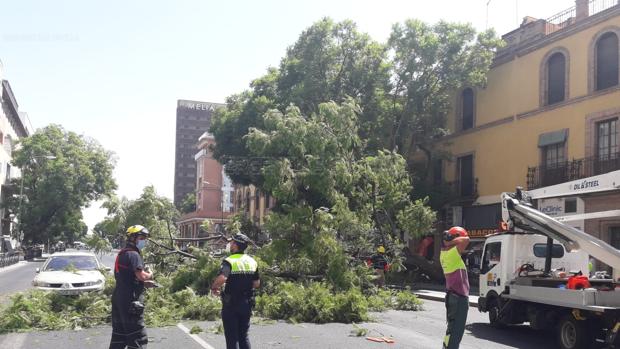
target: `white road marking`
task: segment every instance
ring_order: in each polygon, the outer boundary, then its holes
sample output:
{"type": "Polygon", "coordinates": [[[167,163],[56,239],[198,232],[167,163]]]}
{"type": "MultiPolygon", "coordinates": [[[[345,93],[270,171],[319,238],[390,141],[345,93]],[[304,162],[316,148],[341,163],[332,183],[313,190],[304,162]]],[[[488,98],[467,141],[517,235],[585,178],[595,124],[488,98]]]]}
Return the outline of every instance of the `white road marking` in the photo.
{"type": "Polygon", "coordinates": [[[191,334],[189,329],[181,323],[178,323],[177,326],[178,328],[191,337],[191,338],[205,349],[214,349],[214,348],[197,335],[193,334],[191,334]]]}

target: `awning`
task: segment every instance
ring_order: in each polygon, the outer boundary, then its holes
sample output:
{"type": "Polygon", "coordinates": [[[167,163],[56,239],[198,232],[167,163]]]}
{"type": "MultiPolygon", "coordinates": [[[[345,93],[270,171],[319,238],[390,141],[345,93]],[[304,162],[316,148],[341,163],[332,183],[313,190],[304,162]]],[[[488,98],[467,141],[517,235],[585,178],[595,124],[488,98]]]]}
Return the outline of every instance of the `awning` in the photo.
{"type": "Polygon", "coordinates": [[[545,133],[539,135],[538,147],[543,147],[554,144],[563,143],[566,141],[568,133],[568,129],[564,129],[562,130],[545,133]]]}

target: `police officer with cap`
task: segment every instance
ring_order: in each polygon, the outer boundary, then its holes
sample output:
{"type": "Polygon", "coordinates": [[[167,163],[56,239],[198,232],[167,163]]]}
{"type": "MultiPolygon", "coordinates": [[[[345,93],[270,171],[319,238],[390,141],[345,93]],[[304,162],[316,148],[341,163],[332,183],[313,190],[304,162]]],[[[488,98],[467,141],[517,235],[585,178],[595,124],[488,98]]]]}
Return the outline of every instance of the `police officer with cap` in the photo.
{"type": "Polygon", "coordinates": [[[465,252],[470,240],[467,231],[461,227],[455,226],[444,232],[440,257],[440,262],[444,272],[446,283],[446,296],[445,300],[447,323],[447,328],[443,343],[443,349],[458,349],[464,333],[469,305],[469,293],[470,289],[466,267],[461,255],[465,252]]]}
{"type": "Polygon", "coordinates": [[[220,288],[226,283],[224,290],[221,294],[222,302],[222,309],[221,313],[225,336],[227,349],[250,349],[248,334],[252,309],[254,305],[254,289],[260,288],[260,280],[256,261],[244,252],[251,241],[246,235],[240,233],[234,235],[227,245],[227,251],[232,253],[222,261],[219,274],[214,281],[211,288],[213,295],[220,295],[220,288]]]}
{"type": "Polygon", "coordinates": [[[135,348],[146,349],[148,341],[144,320],[144,289],[155,285],[152,279],[152,273],[147,270],[142,259],[141,252],[146,245],[149,232],[146,228],[140,225],[133,225],[126,230],[127,238],[126,247],[119,251],[115,261],[114,272],[116,284],[112,297],[112,336],[109,348],[114,349],[135,348]]]}

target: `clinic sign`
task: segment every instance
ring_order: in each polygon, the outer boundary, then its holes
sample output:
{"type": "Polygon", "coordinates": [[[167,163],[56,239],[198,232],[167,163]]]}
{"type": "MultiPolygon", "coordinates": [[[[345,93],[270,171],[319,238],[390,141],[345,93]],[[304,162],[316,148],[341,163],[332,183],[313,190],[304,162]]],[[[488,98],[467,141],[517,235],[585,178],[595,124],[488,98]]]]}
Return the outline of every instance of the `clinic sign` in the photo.
{"type": "Polygon", "coordinates": [[[549,216],[554,217],[563,216],[565,211],[564,208],[564,200],[561,198],[552,198],[550,199],[544,199],[540,201],[539,210],[549,216]]]}

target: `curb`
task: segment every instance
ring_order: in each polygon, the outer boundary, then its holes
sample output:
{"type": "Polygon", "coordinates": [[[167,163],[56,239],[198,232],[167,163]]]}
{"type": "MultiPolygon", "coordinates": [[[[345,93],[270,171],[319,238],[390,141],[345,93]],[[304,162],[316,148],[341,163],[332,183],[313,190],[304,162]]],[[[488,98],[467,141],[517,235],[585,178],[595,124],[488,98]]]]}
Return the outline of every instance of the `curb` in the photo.
{"type": "Polygon", "coordinates": [[[20,261],[16,263],[2,268],[0,268],[0,273],[15,269],[16,269],[23,266],[28,264],[28,262],[26,261],[20,261]]]}

